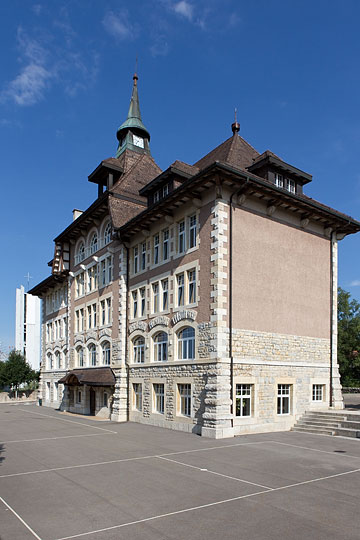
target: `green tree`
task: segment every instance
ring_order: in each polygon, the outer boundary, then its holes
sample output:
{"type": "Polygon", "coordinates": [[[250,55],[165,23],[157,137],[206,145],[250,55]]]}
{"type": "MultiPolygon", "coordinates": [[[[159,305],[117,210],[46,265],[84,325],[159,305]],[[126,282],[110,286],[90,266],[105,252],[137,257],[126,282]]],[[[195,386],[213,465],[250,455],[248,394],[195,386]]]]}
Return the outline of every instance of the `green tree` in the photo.
{"type": "Polygon", "coordinates": [[[355,386],[360,384],[360,303],[351,298],[350,294],[339,287],[338,292],[338,359],[341,378],[341,381],[344,386],[355,386]]]}
{"type": "Polygon", "coordinates": [[[36,374],[31,367],[26,361],[24,356],[19,352],[13,349],[10,353],[7,359],[0,368],[0,386],[9,386],[17,392],[20,385],[24,383],[29,383],[36,378],[36,374]]]}

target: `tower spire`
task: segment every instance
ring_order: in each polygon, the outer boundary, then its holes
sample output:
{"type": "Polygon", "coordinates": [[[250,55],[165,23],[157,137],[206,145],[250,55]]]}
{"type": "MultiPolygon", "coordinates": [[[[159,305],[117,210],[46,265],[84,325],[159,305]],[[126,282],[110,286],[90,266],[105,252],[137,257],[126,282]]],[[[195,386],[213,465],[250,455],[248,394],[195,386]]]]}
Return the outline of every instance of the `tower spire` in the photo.
{"type": "Polygon", "coordinates": [[[117,138],[119,142],[116,157],[119,157],[125,149],[128,149],[140,153],[145,153],[150,154],[149,142],[150,140],[150,135],[143,123],[141,117],[137,85],[138,77],[136,71],[133,76],[133,85],[131,98],[127,118],[125,122],[117,129],[117,138]]]}
{"type": "Polygon", "coordinates": [[[233,119],[235,120],[234,123],[232,123],[231,127],[233,134],[234,135],[240,131],[240,125],[237,121],[237,108],[235,108],[234,113],[235,118],[233,119]]]}

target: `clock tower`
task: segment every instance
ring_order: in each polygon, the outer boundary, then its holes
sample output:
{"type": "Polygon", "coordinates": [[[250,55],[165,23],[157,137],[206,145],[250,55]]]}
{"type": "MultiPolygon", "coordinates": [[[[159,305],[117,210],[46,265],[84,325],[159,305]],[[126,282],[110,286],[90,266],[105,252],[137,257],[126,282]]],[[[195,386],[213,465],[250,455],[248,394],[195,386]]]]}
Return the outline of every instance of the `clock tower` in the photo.
{"type": "Polygon", "coordinates": [[[118,159],[126,149],[134,151],[138,153],[150,155],[150,146],[149,148],[150,135],[148,131],[145,127],[141,119],[137,85],[138,77],[136,72],[133,77],[133,86],[131,99],[127,119],[117,130],[117,138],[119,142],[116,156],[118,159]]]}

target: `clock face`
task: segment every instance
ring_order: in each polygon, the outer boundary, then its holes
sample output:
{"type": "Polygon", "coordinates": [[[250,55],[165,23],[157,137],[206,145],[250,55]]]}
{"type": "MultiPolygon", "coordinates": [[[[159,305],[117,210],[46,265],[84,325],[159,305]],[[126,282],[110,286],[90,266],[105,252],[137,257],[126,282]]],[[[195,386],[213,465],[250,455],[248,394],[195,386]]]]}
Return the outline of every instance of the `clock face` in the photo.
{"type": "Polygon", "coordinates": [[[134,145],[139,147],[144,148],[144,141],[142,137],[136,136],[134,133],[133,136],[133,143],[134,145]]]}

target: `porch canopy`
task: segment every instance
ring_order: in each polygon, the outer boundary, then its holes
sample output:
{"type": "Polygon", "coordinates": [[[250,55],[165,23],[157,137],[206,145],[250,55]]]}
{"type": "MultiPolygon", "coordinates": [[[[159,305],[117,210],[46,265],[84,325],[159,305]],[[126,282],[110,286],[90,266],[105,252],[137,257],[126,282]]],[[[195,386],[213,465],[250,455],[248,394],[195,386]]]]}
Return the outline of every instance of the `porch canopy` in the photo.
{"type": "Polygon", "coordinates": [[[95,386],[115,386],[115,377],[113,372],[110,367],[99,367],[101,368],[96,368],[78,369],[72,370],[57,382],[63,384],[70,386],[80,386],[84,385],[95,386]]]}

